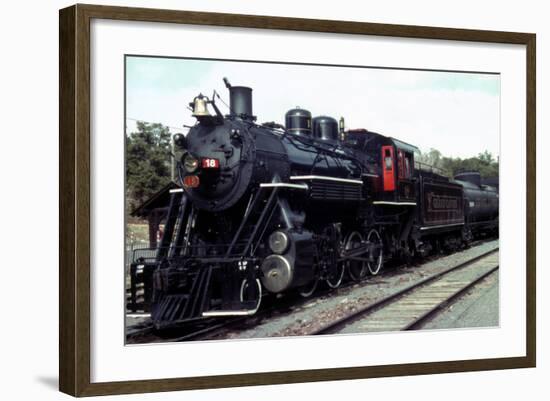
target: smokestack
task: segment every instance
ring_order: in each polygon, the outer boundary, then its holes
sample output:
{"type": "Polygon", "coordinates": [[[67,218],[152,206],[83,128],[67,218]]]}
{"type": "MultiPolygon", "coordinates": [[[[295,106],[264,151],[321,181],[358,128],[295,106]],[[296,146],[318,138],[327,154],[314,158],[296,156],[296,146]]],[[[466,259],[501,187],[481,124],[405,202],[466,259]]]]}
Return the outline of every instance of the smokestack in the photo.
{"type": "Polygon", "coordinates": [[[230,112],[232,116],[240,118],[247,119],[255,120],[255,116],[253,115],[252,102],[252,88],[243,86],[231,86],[227,78],[223,78],[225,85],[229,90],[230,98],[230,112]]]}

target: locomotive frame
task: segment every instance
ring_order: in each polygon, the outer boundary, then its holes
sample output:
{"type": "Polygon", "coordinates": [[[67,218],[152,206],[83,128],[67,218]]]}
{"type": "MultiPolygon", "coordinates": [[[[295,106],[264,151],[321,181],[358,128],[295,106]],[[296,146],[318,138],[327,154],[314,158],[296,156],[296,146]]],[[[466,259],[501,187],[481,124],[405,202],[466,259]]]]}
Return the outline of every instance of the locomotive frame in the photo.
{"type": "Polygon", "coordinates": [[[60,391],[76,396],[83,396],[252,385],[363,378],[389,376],[528,367],[534,367],[536,359],[535,270],[535,194],[535,34],[376,24],[349,22],[159,10],[83,5],[76,5],[60,11],[60,267],[60,391]],[[121,20],[145,21],[253,28],[266,28],[302,31],[344,33],[402,37],[517,44],[524,45],[527,51],[527,106],[526,137],[528,154],[527,163],[527,213],[526,244],[527,248],[526,355],[522,357],[417,363],[383,366],[355,367],[198,377],[154,380],[134,380],[118,382],[91,382],[90,368],[91,356],[90,307],[90,140],[90,23],[93,18],[121,20]]]}

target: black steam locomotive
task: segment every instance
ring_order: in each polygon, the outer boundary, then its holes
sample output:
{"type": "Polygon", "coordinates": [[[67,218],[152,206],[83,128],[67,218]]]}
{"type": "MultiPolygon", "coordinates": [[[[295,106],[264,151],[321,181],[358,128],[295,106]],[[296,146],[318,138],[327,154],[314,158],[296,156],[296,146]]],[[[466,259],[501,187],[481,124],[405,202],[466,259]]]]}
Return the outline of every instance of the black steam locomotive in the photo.
{"type": "Polygon", "coordinates": [[[344,121],[325,116],[312,118],[311,112],[297,107],[287,112],[284,126],[276,123],[257,124],[252,109],[252,88],[232,85],[224,79],[230,95],[229,115],[222,115],[215,102],[216,92],[210,99],[200,94],[190,104],[197,122],[185,137],[179,133],[174,139],[181,155],[177,168],[181,188],[173,189],[163,236],[154,261],[133,262],[151,270],[153,294],[151,315],[156,327],[161,327],[207,317],[250,315],[257,312],[264,292],[278,294],[293,290],[305,296],[311,295],[321,281],[333,288],[340,286],[346,275],[357,281],[379,272],[384,262],[392,258],[409,259],[427,254],[434,248],[453,250],[469,243],[476,234],[498,230],[498,192],[481,184],[477,172],[465,172],[453,180],[415,162],[415,146],[366,130],[344,130],[344,121]]]}

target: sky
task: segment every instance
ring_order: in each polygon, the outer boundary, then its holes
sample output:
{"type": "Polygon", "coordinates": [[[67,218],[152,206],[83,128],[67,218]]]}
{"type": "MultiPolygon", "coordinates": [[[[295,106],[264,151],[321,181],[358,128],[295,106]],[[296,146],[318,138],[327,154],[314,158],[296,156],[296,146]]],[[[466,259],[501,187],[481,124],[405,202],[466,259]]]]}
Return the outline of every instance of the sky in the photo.
{"type": "MultiPolygon", "coordinates": [[[[297,106],[307,109],[314,115],[328,115],[338,119],[343,115],[347,128],[365,128],[415,145],[425,152],[433,148],[439,150],[444,156],[468,158],[487,150],[495,156],[499,156],[500,106],[500,75],[476,73],[427,71],[356,67],[297,65],[266,63],[127,56],[126,61],[126,123],[128,133],[135,129],[135,120],[161,123],[170,127],[170,132],[187,132],[183,125],[194,125],[195,120],[187,106],[199,92],[210,97],[215,89],[225,102],[229,104],[229,95],[222,78],[227,77],[233,86],[248,86],[253,88],[253,111],[260,123],[270,121],[283,123],[286,111],[297,106]]],[[[229,112],[222,102],[216,101],[223,115],[229,112]]]]}

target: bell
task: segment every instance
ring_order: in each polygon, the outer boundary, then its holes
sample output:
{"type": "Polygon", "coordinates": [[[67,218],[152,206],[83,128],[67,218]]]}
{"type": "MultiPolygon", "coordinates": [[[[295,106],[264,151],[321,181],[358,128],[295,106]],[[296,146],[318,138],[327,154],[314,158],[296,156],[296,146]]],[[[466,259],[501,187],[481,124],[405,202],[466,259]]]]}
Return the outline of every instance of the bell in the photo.
{"type": "Polygon", "coordinates": [[[193,114],[191,114],[195,117],[210,116],[210,114],[207,107],[208,100],[209,99],[204,96],[201,93],[200,95],[194,98],[193,105],[193,114]]]}
{"type": "Polygon", "coordinates": [[[345,142],[346,138],[345,131],[345,121],[343,116],[341,116],[339,122],[340,140],[343,142],[345,142]]]}

